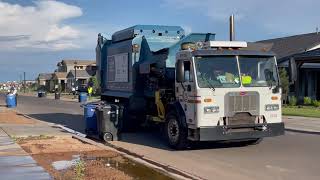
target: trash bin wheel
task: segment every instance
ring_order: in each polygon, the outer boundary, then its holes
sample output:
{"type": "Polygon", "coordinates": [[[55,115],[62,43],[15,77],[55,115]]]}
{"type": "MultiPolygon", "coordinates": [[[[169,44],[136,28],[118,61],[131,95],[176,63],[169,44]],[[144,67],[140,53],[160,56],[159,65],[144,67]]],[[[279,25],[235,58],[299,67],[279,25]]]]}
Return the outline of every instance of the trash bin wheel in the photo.
{"type": "Polygon", "coordinates": [[[105,134],[104,132],[102,138],[106,143],[108,141],[112,141],[113,139],[113,135],[111,133],[107,132],[105,134]]]}

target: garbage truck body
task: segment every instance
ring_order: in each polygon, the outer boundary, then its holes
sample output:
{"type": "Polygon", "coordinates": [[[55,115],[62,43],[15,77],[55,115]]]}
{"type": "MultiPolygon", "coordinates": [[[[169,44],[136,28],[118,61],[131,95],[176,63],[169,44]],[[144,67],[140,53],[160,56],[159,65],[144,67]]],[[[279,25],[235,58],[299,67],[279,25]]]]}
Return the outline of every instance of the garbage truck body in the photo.
{"type": "Polygon", "coordinates": [[[232,41],[215,41],[215,33],[192,33],[186,36],[183,29],[177,26],[137,25],[112,34],[110,41],[99,34],[96,50],[96,56],[98,71],[97,75],[101,83],[101,99],[109,103],[118,105],[123,108],[121,117],[121,130],[131,130],[139,126],[151,123],[165,128],[163,132],[171,147],[179,149],[185,148],[190,141],[231,141],[236,140],[254,143],[258,142],[264,137],[276,136],[284,134],[284,126],[281,115],[281,91],[276,60],[274,53],[258,50],[248,50],[246,42],[232,41]]]}

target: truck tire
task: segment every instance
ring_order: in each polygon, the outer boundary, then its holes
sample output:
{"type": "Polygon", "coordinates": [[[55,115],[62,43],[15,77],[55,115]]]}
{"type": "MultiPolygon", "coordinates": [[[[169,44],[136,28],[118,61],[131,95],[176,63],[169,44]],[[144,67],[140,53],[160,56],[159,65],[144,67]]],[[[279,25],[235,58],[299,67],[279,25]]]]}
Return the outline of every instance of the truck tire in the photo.
{"type": "Polygon", "coordinates": [[[187,148],[189,144],[189,142],[187,138],[187,129],[183,127],[181,122],[178,118],[176,114],[171,112],[171,113],[168,114],[166,118],[166,123],[165,128],[166,138],[168,143],[171,148],[179,150],[182,150],[187,148]]]}

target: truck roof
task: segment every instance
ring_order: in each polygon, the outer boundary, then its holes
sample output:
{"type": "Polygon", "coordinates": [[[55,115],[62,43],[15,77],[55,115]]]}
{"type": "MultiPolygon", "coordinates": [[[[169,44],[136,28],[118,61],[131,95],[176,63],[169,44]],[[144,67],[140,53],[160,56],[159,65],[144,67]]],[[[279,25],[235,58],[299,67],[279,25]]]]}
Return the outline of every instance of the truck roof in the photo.
{"type": "Polygon", "coordinates": [[[131,27],[115,32],[112,36],[112,41],[115,42],[131,39],[138,35],[149,36],[172,36],[177,37],[177,36],[181,38],[184,37],[185,33],[183,29],[179,26],[172,26],[154,25],[136,25],[131,27]]]}
{"type": "Polygon", "coordinates": [[[205,49],[200,49],[192,52],[193,56],[216,56],[223,55],[221,56],[232,55],[236,55],[253,56],[275,56],[275,54],[274,53],[269,51],[269,52],[260,51],[246,50],[229,50],[225,49],[221,50],[205,49]]]}

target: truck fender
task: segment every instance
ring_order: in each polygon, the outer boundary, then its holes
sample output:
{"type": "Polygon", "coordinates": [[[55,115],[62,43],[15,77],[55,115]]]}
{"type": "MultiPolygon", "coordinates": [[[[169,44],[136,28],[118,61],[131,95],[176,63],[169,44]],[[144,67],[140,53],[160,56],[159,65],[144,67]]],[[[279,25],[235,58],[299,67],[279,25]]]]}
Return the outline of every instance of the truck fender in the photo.
{"type": "Polygon", "coordinates": [[[181,102],[176,101],[173,103],[171,103],[167,105],[165,113],[168,114],[170,112],[174,111],[178,117],[179,121],[181,121],[181,125],[182,124],[184,128],[185,128],[189,127],[187,125],[185,113],[180,103],[181,102]]]}

